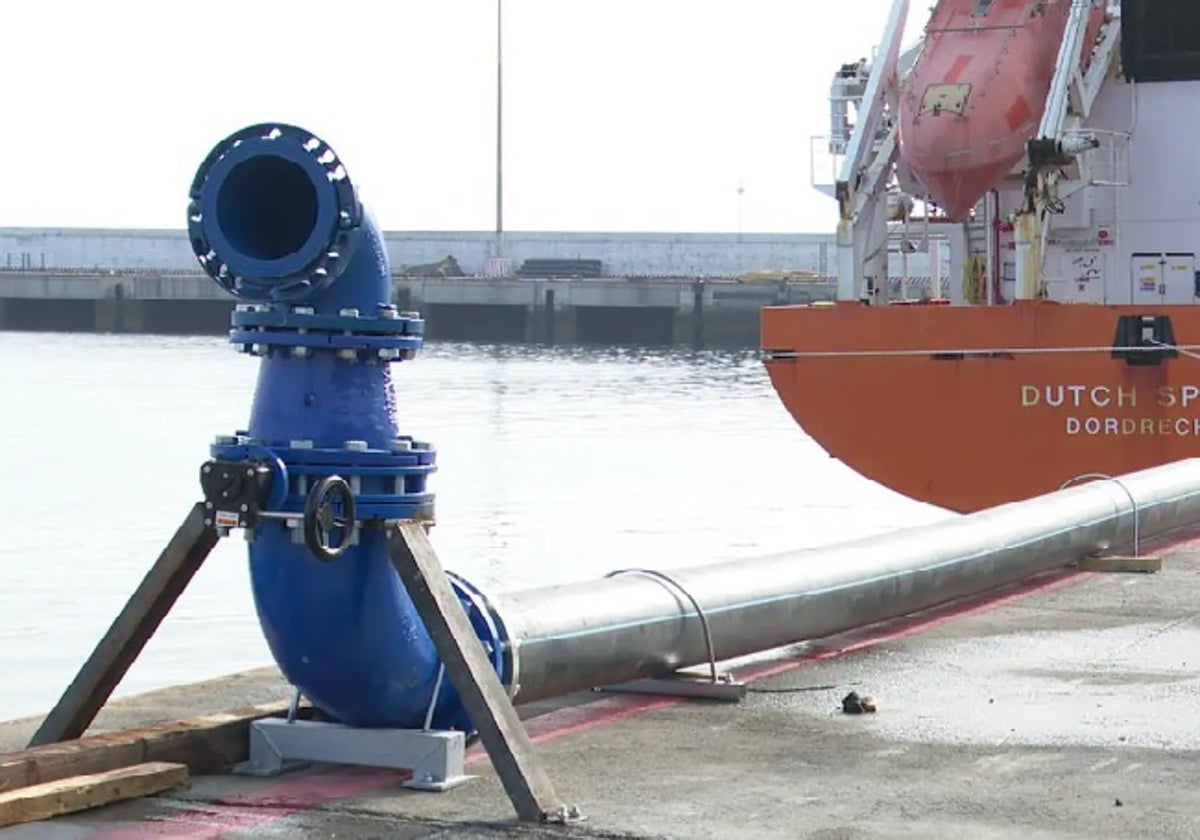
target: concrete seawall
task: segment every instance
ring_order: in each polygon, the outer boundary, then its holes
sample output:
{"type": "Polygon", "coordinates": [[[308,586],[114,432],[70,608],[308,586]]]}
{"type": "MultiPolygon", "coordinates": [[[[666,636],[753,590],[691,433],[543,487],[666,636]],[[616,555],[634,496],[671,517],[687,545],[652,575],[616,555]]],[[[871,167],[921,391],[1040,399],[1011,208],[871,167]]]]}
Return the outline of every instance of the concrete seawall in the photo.
{"type": "MultiPolygon", "coordinates": [[[[759,334],[759,311],[762,306],[830,299],[834,292],[833,282],[806,280],[744,282],[709,278],[492,279],[472,278],[420,278],[397,276],[394,280],[394,300],[402,309],[419,311],[426,319],[429,339],[560,344],[597,343],[681,344],[695,346],[757,346],[759,334]]],[[[189,271],[88,270],[0,270],[0,330],[191,334],[224,334],[233,302],[203,274],[189,271]]]]}
{"type": "MultiPolygon", "coordinates": [[[[731,276],[754,270],[783,270],[830,274],[836,262],[836,244],[832,234],[812,233],[562,232],[513,231],[500,234],[475,231],[384,231],[390,264],[398,274],[413,266],[436,263],[452,256],[466,276],[483,276],[492,260],[500,260],[516,271],[527,258],[600,259],[605,276],[731,276]]],[[[196,271],[196,262],[184,230],[73,228],[0,228],[0,270],[50,270],[71,269],[103,270],[196,271]]]]}

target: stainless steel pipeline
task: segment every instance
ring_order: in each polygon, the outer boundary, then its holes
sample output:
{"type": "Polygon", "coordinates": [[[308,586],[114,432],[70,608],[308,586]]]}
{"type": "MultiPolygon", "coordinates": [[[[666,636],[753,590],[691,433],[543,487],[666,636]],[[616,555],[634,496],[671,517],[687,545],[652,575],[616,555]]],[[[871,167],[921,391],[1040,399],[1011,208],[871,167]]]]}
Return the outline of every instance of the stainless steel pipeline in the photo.
{"type": "Polygon", "coordinates": [[[717,659],[726,659],[827,635],[910,613],[1057,568],[1100,550],[1128,548],[1135,535],[1135,510],[1141,539],[1160,537],[1200,524],[1200,459],[1190,459],[1105,481],[1099,481],[946,521],[845,543],[756,559],[733,561],[667,572],[688,596],[661,580],[638,574],[536,589],[494,597],[492,604],[507,629],[513,656],[513,691],[516,702],[526,702],[600,685],[659,675],[709,660],[702,623],[689,597],[699,604],[709,625],[717,659]]]}

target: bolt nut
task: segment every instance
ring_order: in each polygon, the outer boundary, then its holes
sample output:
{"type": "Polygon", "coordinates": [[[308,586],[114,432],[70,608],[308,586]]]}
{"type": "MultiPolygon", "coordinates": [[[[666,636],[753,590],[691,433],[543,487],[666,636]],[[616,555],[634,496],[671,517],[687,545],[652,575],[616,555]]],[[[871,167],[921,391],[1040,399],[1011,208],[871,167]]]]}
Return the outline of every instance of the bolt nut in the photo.
{"type": "Polygon", "coordinates": [[[391,320],[394,319],[398,319],[400,316],[395,306],[384,304],[380,304],[378,308],[378,314],[381,319],[391,320]]]}
{"type": "Polygon", "coordinates": [[[380,348],[377,354],[379,359],[384,360],[393,360],[399,358],[400,354],[400,350],[396,348],[380,348]]]}
{"type": "Polygon", "coordinates": [[[295,346],[291,348],[291,355],[296,358],[308,358],[311,354],[311,348],[304,346],[295,346]]]}
{"type": "Polygon", "coordinates": [[[413,448],[411,440],[399,439],[394,441],[390,445],[390,449],[394,452],[405,452],[409,451],[413,448]]]}
{"type": "Polygon", "coordinates": [[[417,351],[414,349],[410,348],[402,351],[400,356],[405,360],[410,360],[416,357],[417,351]]]}
{"type": "Polygon", "coordinates": [[[301,315],[315,315],[315,308],[310,306],[293,306],[291,309],[292,314],[301,315]]]}
{"type": "Polygon", "coordinates": [[[217,435],[214,439],[214,445],[223,446],[237,444],[238,440],[236,436],[230,435],[217,435]]]}
{"type": "Polygon", "coordinates": [[[401,311],[399,314],[401,318],[410,319],[420,319],[420,313],[416,311],[401,311]]]}
{"type": "Polygon", "coordinates": [[[358,357],[358,351],[354,349],[339,349],[337,353],[338,358],[348,361],[357,361],[358,357]]]}
{"type": "Polygon", "coordinates": [[[309,450],[314,448],[314,441],[310,439],[297,439],[289,442],[290,448],[297,449],[309,450]]]}
{"type": "Polygon", "coordinates": [[[368,451],[368,443],[363,440],[348,440],[344,442],[343,446],[346,450],[360,452],[368,451]]]}
{"type": "Polygon", "coordinates": [[[258,356],[266,355],[269,349],[267,345],[259,343],[251,345],[251,354],[258,356]]]}
{"type": "Polygon", "coordinates": [[[354,318],[358,318],[360,314],[358,308],[344,308],[339,310],[339,315],[343,317],[354,318]]]}

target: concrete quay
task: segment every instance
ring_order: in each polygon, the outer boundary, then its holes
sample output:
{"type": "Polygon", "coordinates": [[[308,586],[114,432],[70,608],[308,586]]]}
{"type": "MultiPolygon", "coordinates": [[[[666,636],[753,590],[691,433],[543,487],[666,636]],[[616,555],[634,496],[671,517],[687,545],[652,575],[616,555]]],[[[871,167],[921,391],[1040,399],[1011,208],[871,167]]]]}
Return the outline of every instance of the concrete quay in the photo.
{"type": "Polygon", "coordinates": [[[763,306],[831,300],[836,290],[831,282],[804,280],[741,283],[731,279],[661,278],[541,279],[413,278],[397,277],[394,281],[398,306],[421,312],[427,321],[427,335],[432,339],[513,341],[554,344],[622,342],[703,346],[758,346],[760,310],[763,306]]]}
{"type": "MultiPolygon", "coordinates": [[[[559,344],[598,343],[680,344],[694,346],[758,346],[760,310],[763,306],[826,300],[834,295],[833,283],[803,279],[742,282],[727,278],[650,278],[542,279],[447,277],[394,276],[394,300],[402,309],[419,311],[426,318],[429,339],[559,344]]],[[[224,334],[234,302],[199,271],[104,270],[0,270],[0,329],[14,330],[189,334],[224,334]]]]}
{"type": "MultiPolygon", "coordinates": [[[[734,276],[749,271],[789,269],[829,275],[836,260],[836,245],[833,233],[752,233],[511,231],[501,233],[476,231],[387,231],[383,233],[390,263],[397,273],[416,274],[409,269],[453,258],[466,276],[486,276],[492,266],[517,270],[528,259],[600,259],[605,276],[734,276]]],[[[0,269],[196,270],[196,262],[185,229],[59,228],[55,227],[0,227],[0,269]]]]}
{"type": "MultiPolygon", "coordinates": [[[[478,747],[471,748],[469,771],[479,778],[445,794],[402,790],[398,772],[318,766],[271,779],[223,775],[196,776],[189,790],[0,831],[0,840],[39,840],[43,838],[248,837],[429,838],[453,837],[754,838],[1179,838],[1200,836],[1200,790],[1194,781],[1200,738],[1200,542],[1158,549],[1164,563],[1158,574],[1053,572],[1022,584],[886,623],[727,664],[752,687],[745,701],[732,705],[645,696],[592,693],[520,709],[559,795],[582,809],[587,821],[567,826],[518,825],[498,781],[478,747]],[[876,715],[842,715],[839,700],[851,690],[877,698],[876,715]]],[[[286,696],[278,674],[268,670],[131,698],[112,704],[100,726],[124,726],[286,696]]],[[[19,747],[33,727],[29,722],[0,725],[0,750],[19,747]]]]}

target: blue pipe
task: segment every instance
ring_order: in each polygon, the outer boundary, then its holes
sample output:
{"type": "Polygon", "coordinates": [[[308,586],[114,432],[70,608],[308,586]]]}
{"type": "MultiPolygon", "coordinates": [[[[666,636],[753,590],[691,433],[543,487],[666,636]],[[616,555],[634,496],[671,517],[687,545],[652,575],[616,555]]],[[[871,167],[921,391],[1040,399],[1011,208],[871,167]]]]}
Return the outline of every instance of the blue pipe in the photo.
{"type": "MultiPolygon", "coordinates": [[[[434,727],[472,729],[453,687],[440,677],[440,663],[431,640],[388,558],[384,523],[401,519],[433,520],[433,497],[425,485],[436,464],[433,447],[398,432],[390,362],[411,358],[422,343],[423,322],[416,313],[400,313],[391,303],[391,276],[384,241],[335,152],[313,134],[286,124],[262,124],[243,129],[219,143],[199,167],[190,191],[189,238],[200,265],[222,288],[242,301],[233,312],[230,341],[242,351],[262,358],[248,429],[218,438],[210,450],[217,461],[258,461],[269,466],[272,477],[267,514],[248,531],[250,573],[257,614],[272,654],[286,678],[334,720],[361,727],[419,727],[434,701],[434,727]],[[330,562],[318,559],[306,546],[296,520],[313,485],[333,474],[348,480],[354,498],[357,527],[344,554],[330,562]]],[[[503,682],[512,680],[502,628],[480,594],[464,580],[451,579],[503,682]]]]}

